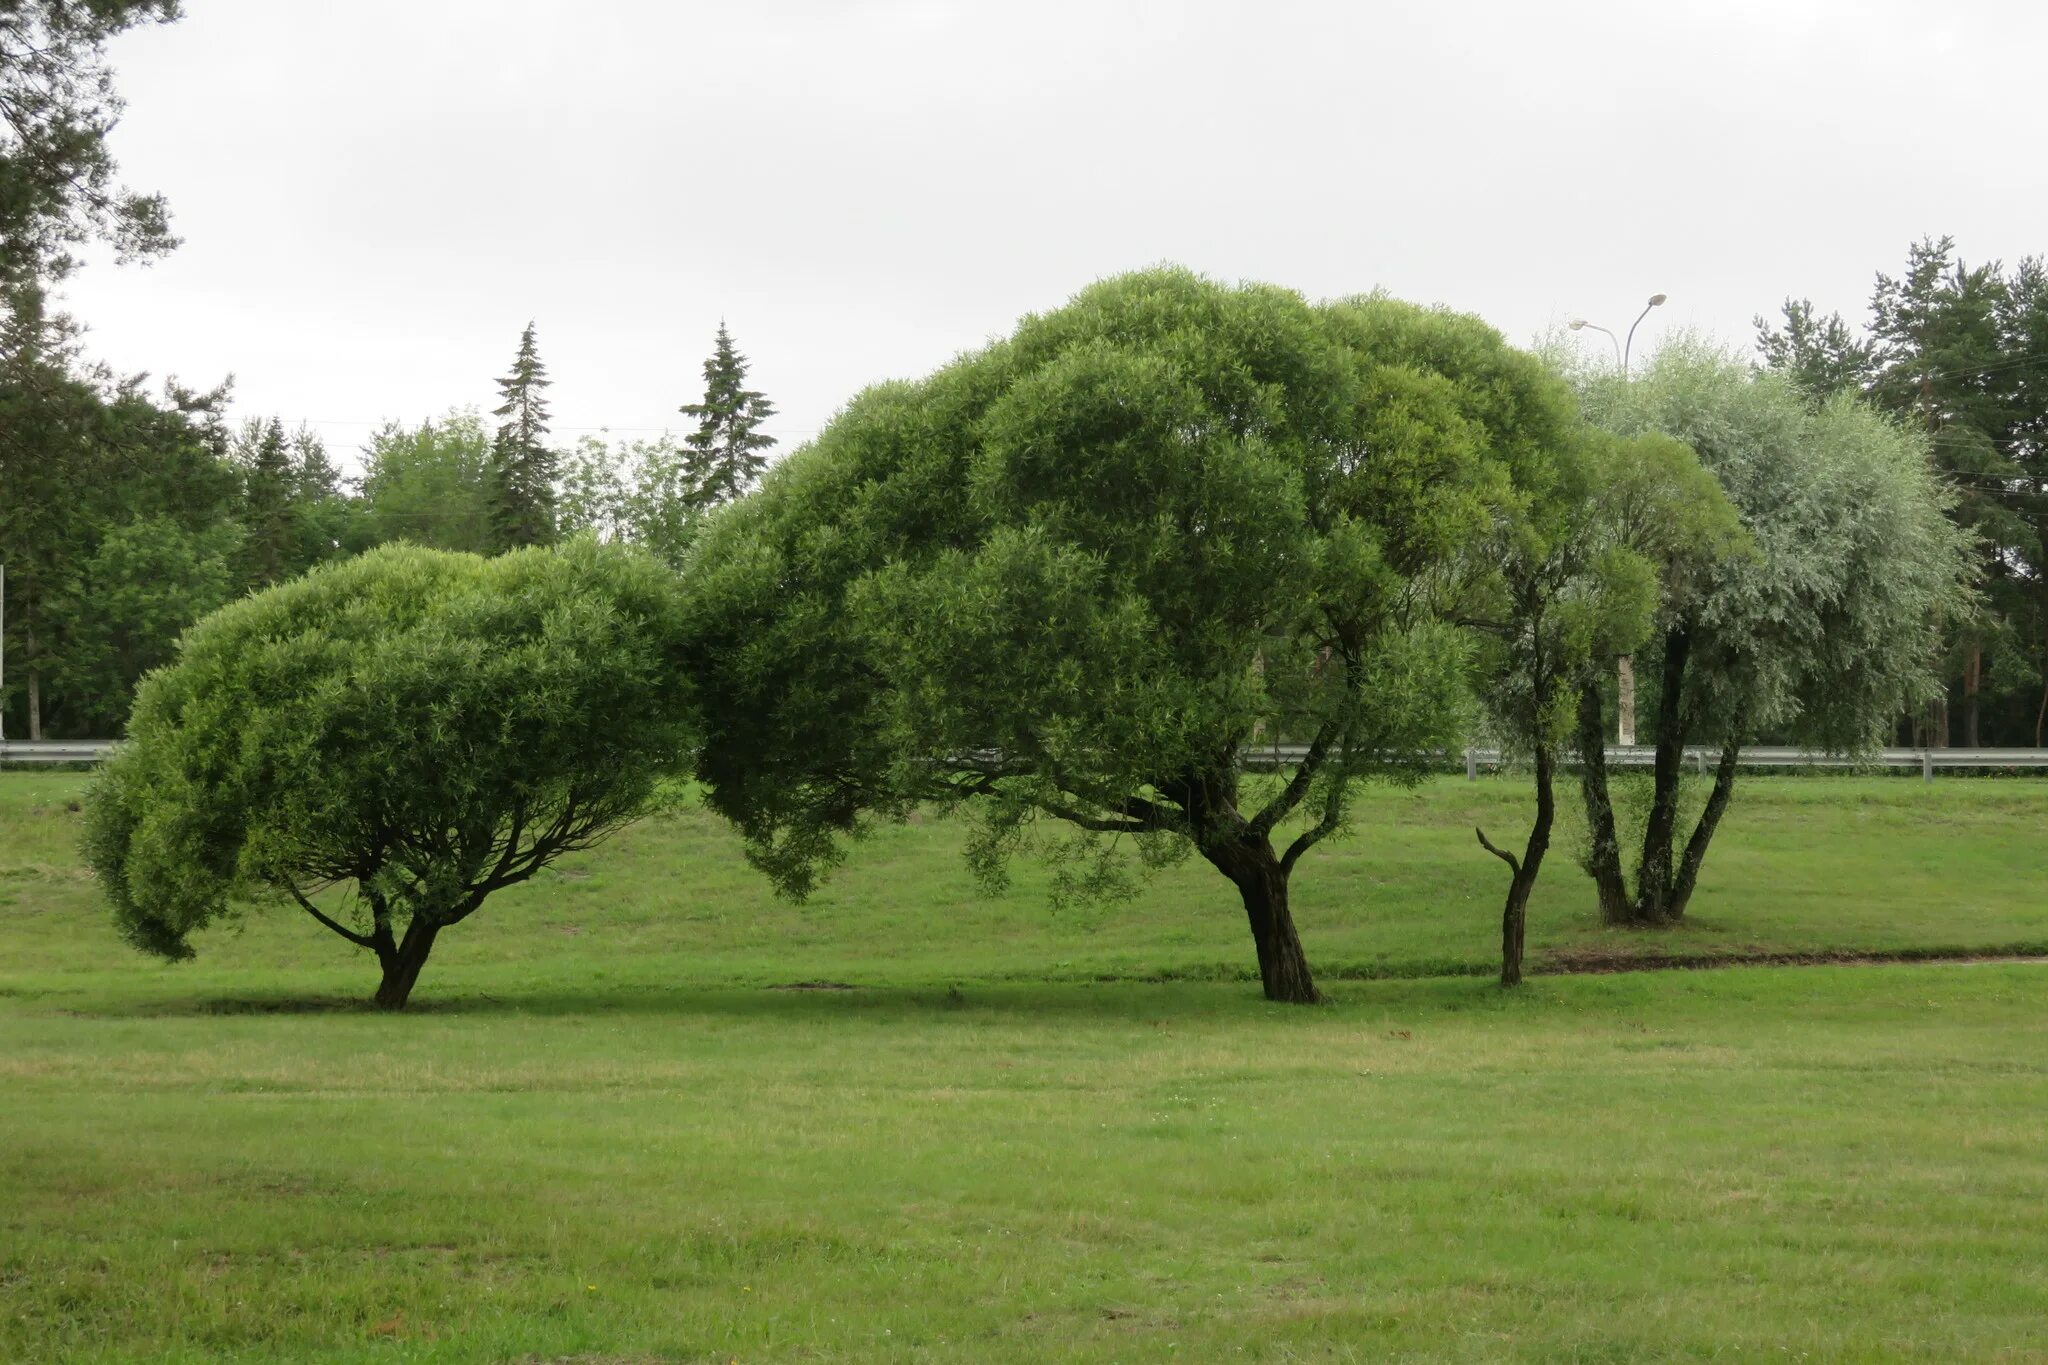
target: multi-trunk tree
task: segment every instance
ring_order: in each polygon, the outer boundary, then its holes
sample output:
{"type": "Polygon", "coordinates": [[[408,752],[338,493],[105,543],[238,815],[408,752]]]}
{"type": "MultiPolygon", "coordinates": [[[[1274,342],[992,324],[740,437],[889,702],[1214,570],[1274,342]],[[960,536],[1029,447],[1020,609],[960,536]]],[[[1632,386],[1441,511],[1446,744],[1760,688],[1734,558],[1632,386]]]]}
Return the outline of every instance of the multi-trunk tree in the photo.
{"type": "Polygon", "coordinates": [[[1898,714],[1939,687],[1938,654],[1944,630],[1973,609],[1971,543],[1947,516],[1950,499],[1930,460],[1925,439],[1845,393],[1817,407],[1783,375],[1761,374],[1714,347],[1683,339],[1662,347],[1632,382],[1596,373],[1580,380],[1587,414],[1597,424],[1628,437],[1659,433],[1690,446],[1738,515],[1749,550],[1716,560],[1710,570],[1665,578],[1653,639],[1638,654],[1654,698],[1649,723],[1656,747],[1651,795],[1631,878],[1624,872],[1621,834],[1605,765],[1607,726],[1597,685],[1578,692],[1578,741],[1590,841],[1588,866],[1609,922],[1656,925],[1684,916],[1712,837],[1732,797],[1740,748],[1770,735],[1826,752],[1853,754],[1881,745],[1898,714]],[[1681,828],[1684,749],[1700,743],[1719,751],[1712,786],[1690,831],[1681,828]]]}
{"type": "Polygon", "coordinates": [[[1509,866],[1512,875],[1502,910],[1502,983],[1509,987],[1521,982],[1528,903],[1549,848],[1557,816],[1555,781],[1560,754],[1573,735],[1581,696],[1597,694],[1614,659],[1639,647],[1652,628],[1660,601],[1680,600],[1723,560],[1746,549],[1734,511],[1689,447],[1654,432],[1625,440],[1590,427],[1556,449],[1548,467],[1523,478],[1520,514],[1499,519],[1485,543],[1479,571],[1461,616],[1479,635],[1478,689],[1498,735],[1534,770],[1532,825],[1519,856],[1492,843],[1480,828],[1479,843],[1509,866]]]}
{"type": "Polygon", "coordinates": [[[152,675],[139,691],[127,743],[102,767],[88,795],[86,853],[131,944],[169,959],[191,957],[193,933],[245,906],[288,908],[377,958],[380,1008],[403,1008],[439,935],[470,917],[492,893],[527,879],[562,855],[591,846],[647,808],[691,753],[688,690],[676,658],[680,617],[677,579],[645,554],[581,542],[485,559],[406,546],[385,547],[234,602],[197,625],[173,665],[152,675]]]}
{"type": "Polygon", "coordinates": [[[996,881],[1011,852],[1039,840],[1077,841],[1062,865],[1071,890],[1112,888],[1127,850],[1157,861],[1191,849],[1231,883],[1247,917],[1267,998],[1304,1003],[1319,996],[1289,905],[1290,877],[1305,854],[1344,823],[1353,783],[1415,772],[1426,750],[1457,741],[1462,723],[1464,644],[1438,613],[1462,551],[1512,499],[1517,470],[1542,463],[1573,422],[1563,384],[1474,319],[1371,297],[1314,308],[1283,289],[1226,286],[1162,269],[1109,280],[924,381],[869,389],[809,446],[778,466],[758,493],[712,523],[690,559],[692,663],[707,713],[699,770],[711,805],[740,826],[754,860],[788,893],[803,894],[867,815],[900,815],[920,800],[966,805],[977,823],[970,859],[996,881]],[[1267,781],[1246,773],[1241,752],[1256,736],[1304,745],[1299,766],[1267,781]]]}

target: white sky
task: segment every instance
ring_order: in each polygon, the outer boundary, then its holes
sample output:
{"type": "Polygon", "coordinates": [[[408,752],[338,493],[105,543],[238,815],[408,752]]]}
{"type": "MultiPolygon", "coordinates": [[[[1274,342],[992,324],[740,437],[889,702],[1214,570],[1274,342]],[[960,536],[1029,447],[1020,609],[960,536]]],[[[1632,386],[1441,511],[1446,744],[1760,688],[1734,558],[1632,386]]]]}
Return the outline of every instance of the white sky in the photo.
{"type": "Polygon", "coordinates": [[[1637,338],[1689,323],[1747,343],[1750,317],[1794,293],[1861,320],[1875,269],[1897,270],[1912,238],[1950,232],[1970,260],[2048,252],[2048,171],[2041,100],[2048,5],[2017,0],[1737,0],[1082,3],[430,0],[187,0],[183,22],[119,39],[111,52],[130,109],[114,140],[127,183],[168,194],[184,247],[147,269],[94,263],[66,293],[100,359],[201,385],[234,374],[237,412],[310,420],[345,457],[377,422],[489,402],[529,317],[551,372],[556,432],[677,428],[722,315],[781,413],[772,430],[800,442],[867,382],[923,373],[1103,275],[1166,260],[1327,296],[1374,288],[1480,313],[1519,342],[1578,313],[1623,331],[1651,291],[1671,296],[1637,338]]]}

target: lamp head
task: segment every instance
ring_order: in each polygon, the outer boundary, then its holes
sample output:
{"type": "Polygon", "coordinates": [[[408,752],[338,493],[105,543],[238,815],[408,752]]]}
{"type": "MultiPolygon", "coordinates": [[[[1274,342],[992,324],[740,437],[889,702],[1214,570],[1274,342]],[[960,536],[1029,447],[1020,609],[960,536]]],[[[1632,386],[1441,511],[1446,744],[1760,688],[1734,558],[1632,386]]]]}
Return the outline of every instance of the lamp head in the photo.
{"type": "Polygon", "coordinates": [[[1662,305],[1666,300],[1667,296],[1663,293],[1658,293],[1651,295],[1648,301],[1648,305],[1653,307],[1662,305]]]}
{"type": "Polygon", "coordinates": [[[1573,318],[1568,325],[1570,330],[1580,330],[1587,326],[1587,320],[1583,318],[1573,318]]]}

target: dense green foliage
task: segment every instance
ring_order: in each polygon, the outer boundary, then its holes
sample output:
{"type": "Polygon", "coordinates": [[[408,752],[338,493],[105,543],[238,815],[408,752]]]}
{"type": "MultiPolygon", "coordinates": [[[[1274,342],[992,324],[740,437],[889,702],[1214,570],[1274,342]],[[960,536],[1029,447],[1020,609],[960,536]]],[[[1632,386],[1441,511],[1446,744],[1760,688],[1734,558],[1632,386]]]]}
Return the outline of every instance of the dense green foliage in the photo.
{"type": "Polygon", "coordinates": [[[437,934],[471,915],[491,892],[526,879],[561,854],[590,846],[645,809],[661,778],[686,763],[689,728],[674,657],[677,604],[672,578],[647,557],[582,541],[559,551],[529,550],[491,560],[404,547],[382,549],[251,596],[209,617],[188,635],[174,664],[150,677],[139,692],[128,743],[103,768],[89,798],[88,852],[127,939],[170,959],[190,955],[189,935],[243,903],[289,902],[381,962],[380,1005],[402,1007],[437,934]],[[325,911],[313,899],[336,887],[325,911]]]}
{"type": "Polygon", "coordinates": [[[1844,393],[1815,407],[1781,375],[1756,373],[1712,346],[1683,340],[1664,346],[1633,381],[1598,373],[1582,377],[1587,411],[1596,422],[1625,435],[1660,433],[1689,444],[1735,508],[1752,549],[1666,584],[1653,644],[1637,656],[1655,682],[1656,783],[1631,892],[1625,887],[1604,770],[1605,725],[1592,691],[1582,693],[1580,747],[1593,841],[1590,864],[1611,917],[1655,924],[1682,916],[1714,831],[1733,790],[1739,746],[1770,736],[1839,754],[1879,747],[1903,711],[1938,688],[1942,632],[1972,608],[1970,540],[1945,516],[1951,499],[1931,466],[1924,439],[1844,393]],[[1722,750],[1712,793],[1689,834],[1678,827],[1682,746],[1701,742],[1722,750]]]}
{"type": "Polygon", "coordinates": [[[0,323],[0,563],[6,568],[5,687],[0,690],[0,715],[11,738],[115,733],[128,709],[130,690],[143,671],[167,659],[178,629],[225,600],[242,582],[243,531],[236,520],[242,477],[224,454],[214,412],[222,396],[170,389],[161,397],[77,360],[66,324],[30,313],[0,323]]]}
{"type": "Polygon", "coordinates": [[[1987,611],[1953,623],[1943,689],[1911,723],[1912,742],[2040,746],[2048,729],[2048,261],[2028,256],[2010,270],[1995,262],[1971,266],[1958,258],[1951,238],[1914,243],[1900,275],[1877,275],[1867,328],[1861,336],[1837,315],[1820,318],[1807,300],[1787,300],[1782,327],[1758,317],[1759,344],[1766,361],[1819,403],[1836,392],[1853,392],[1927,437],[1934,458],[1957,492],[1951,515],[1976,537],[1987,611]]]}
{"type": "Polygon", "coordinates": [[[403,541],[435,549],[489,554],[494,542],[492,503],[493,439],[474,410],[457,410],[412,427],[390,422],[374,433],[364,453],[365,464],[357,506],[366,540],[377,544],[403,541]]]}
{"type": "Polygon", "coordinates": [[[865,813],[900,815],[916,800],[975,800],[982,831],[971,856],[996,881],[1012,850],[1037,842],[1065,861],[1067,890],[1115,890],[1126,850],[1153,864],[1193,848],[1239,890],[1270,997],[1306,1001],[1316,994],[1286,903],[1287,879],[1300,856],[1342,824],[1354,780],[1409,772],[1418,751],[1455,743],[1462,732],[1464,646],[1439,613],[1466,544],[1497,514],[1512,515],[1516,478],[1534,478],[1574,429],[1570,396],[1558,380],[1476,320],[1370,297],[1317,308],[1270,286],[1227,287],[1167,269],[1111,279],[922,382],[873,388],[706,535],[690,564],[697,656],[709,720],[701,766],[714,806],[745,830],[758,861],[786,889],[801,895],[865,813]],[[1293,778],[1256,802],[1241,782],[1240,748],[1265,733],[1311,746],[1293,778]],[[1071,838],[1040,837],[1045,818],[1068,827],[1071,838]]]}

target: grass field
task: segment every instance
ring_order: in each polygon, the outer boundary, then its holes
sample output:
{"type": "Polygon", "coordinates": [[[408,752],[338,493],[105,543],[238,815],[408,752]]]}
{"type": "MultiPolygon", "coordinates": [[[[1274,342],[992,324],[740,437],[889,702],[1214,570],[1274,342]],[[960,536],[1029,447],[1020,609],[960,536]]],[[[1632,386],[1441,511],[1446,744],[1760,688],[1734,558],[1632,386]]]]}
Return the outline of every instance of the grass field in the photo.
{"type": "MultiPolygon", "coordinates": [[[[0,1361],[1506,1360],[1791,1359],[2048,1360],[2048,965],[2010,964],[1769,968],[1541,978],[1513,996],[1468,973],[1489,966],[1503,870],[1471,842],[1472,823],[1511,835],[1523,796],[1506,781],[1371,794],[1350,837],[1304,863],[1295,891],[1306,944],[1334,999],[1322,1010],[1265,1006],[1248,983],[1250,946],[1220,878],[1190,864],[1124,906],[1054,914],[1025,868],[1010,896],[977,898],[942,820],[881,832],[810,907],[772,901],[714,822],[686,811],[492,904],[445,940],[404,1017],[357,1010],[375,974],[340,941],[282,914],[206,937],[197,964],[155,965],[112,938],[73,853],[75,777],[0,775],[0,1361]],[[851,990],[763,989],[826,980],[851,990]]],[[[1535,956],[2048,949],[2048,783],[1785,778],[1744,784],[1688,927],[1646,941],[1600,931],[1568,859],[1557,862],[1533,909],[1535,956]]]]}

